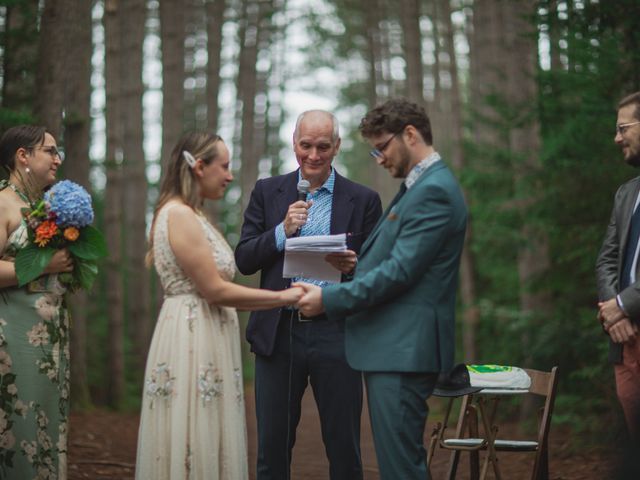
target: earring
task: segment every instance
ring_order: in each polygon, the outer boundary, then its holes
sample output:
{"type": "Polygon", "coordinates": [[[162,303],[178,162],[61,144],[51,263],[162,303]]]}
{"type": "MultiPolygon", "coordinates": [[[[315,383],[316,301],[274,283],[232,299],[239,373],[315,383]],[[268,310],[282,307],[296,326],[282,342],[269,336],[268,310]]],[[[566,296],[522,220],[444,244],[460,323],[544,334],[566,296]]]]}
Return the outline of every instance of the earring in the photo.
{"type": "Polygon", "coordinates": [[[26,167],[25,170],[26,173],[30,173],[30,171],[29,167],[26,167]]]}

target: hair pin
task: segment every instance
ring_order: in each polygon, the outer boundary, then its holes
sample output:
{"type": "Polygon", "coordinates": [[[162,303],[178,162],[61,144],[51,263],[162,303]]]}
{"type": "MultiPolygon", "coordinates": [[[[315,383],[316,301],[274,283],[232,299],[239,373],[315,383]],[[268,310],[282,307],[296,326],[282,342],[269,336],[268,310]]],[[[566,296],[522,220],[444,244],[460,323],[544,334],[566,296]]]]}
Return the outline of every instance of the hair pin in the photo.
{"type": "Polygon", "coordinates": [[[196,162],[196,160],[191,153],[185,150],[181,152],[183,156],[190,168],[195,168],[196,162]]]}

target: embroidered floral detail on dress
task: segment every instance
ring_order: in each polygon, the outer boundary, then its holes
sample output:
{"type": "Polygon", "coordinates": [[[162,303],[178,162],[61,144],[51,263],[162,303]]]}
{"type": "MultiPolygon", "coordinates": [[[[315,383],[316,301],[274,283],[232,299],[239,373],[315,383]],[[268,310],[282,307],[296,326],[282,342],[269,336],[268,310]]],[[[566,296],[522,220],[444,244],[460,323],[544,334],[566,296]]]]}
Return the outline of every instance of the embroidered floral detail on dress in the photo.
{"type": "Polygon", "coordinates": [[[42,321],[33,326],[31,330],[27,332],[28,339],[30,344],[36,347],[49,344],[49,336],[46,325],[42,321]]]}
{"type": "Polygon", "coordinates": [[[3,347],[0,351],[0,375],[4,375],[8,374],[11,370],[12,364],[12,360],[10,356],[3,347]]]}
{"type": "Polygon", "coordinates": [[[37,479],[53,479],[57,478],[57,474],[53,459],[61,453],[58,446],[54,446],[53,442],[46,430],[49,420],[46,414],[42,409],[37,411],[38,405],[34,404],[31,407],[37,410],[36,421],[38,429],[36,433],[36,440],[29,442],[23,440],[20,445],[22,452],[26,457],[28,462],[32,464],[37,470],[37,479]]]}
{"type": "Polygon", "coordinates": [[[223,382],[222,378],[218,373],[217,369],[214,368],[212,363],[210,362],[205,366],[201,366],[198,379],[198,388],[202,401],[203,407],[206,407],[207,403],[209,403],[216,397],[222,394],[222,388],[223,382]]]}
{"type": "Polygon", "coordinates": [[[193,325],[196,318],[196,315],[195,310],[198,305],[198,302],[194,299],[190,299],[186,304],[188,311],[186,319],[188,323],[190,332],[193,332],[193,325]]]}
{"type": "Polygon", "coordinates": [[[35,305],[36,311],[41,318],[46,321],[52,321],[57,316],[60,306],[60,297],[56,295],[50,294],[43,294],[36,300],[35,305]]]}
{"type": "Polygon", "coordinates": [[[240,368],[235,368],[233,373],[234,377],[234,381],[236,392],[236,401],[238,405],[243,405],[243,395],[242,380],[242,376],[240,368]]]}
{"type": "Polygon", "coordinates": [[[185,460],[185,469],[186,477],[188,478],[190,477],[192,458],[192,454],[191,449],[189,444],[187,444],[185,460]]]}
{"type": "Polygon", "coordinates": [[[151,397],[150,408],[153,408],[153,398],[161,398],[168,401],[173,393],[173,385],[175,378],[171,376],[170,369],[168,365],[164,362],[158,364],[156,368],[152,369],[150,377],[146,381],[146,394],[151,397]]]}

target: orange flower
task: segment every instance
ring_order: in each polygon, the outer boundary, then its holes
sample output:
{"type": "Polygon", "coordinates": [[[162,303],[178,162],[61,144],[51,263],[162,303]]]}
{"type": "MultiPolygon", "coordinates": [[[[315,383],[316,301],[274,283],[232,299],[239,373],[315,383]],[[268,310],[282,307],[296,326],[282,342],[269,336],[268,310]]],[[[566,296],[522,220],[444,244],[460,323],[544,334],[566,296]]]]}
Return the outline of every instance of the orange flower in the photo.
{"type": "Polygon", "coordinates": [[[45,220],[39,225],[35,231],[36,235],[35,242],[38,246],[42,247],[46,246],[50,239],[58,233],[58,228],[54,221],[49,220],[45,220]]]}
{"type": "Polygon", "coordinates": [[[65,229],[63,234],[65,239],[66,239],[72,242],[76,240],[79,236],[80,232],[79,231],[76,227],[70,226],[65,229]]]}

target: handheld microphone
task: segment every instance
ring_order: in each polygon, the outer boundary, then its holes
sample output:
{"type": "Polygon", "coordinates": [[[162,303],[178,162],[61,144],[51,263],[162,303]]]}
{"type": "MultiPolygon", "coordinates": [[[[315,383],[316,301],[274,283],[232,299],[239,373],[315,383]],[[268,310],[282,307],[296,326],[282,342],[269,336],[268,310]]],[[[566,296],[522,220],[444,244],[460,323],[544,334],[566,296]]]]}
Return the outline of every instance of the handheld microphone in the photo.
{"type": "MultiPolygon", "coordinates": [[[[302,178],[297,185],[297,201],[306,201],[307,197],[310,187],[310,182],[302,178]]],[[[296,231],[294,235],[296,237],[300,236],[301,230],[300,226],[296,231]]]]}
{"type": "Polygon", "coordinates": [[[302,179],[298,182],[297,187],[297,201],[306,201],[307,195],[309,191],[310,187],[310,182],[304,179],[302,179]]]}

